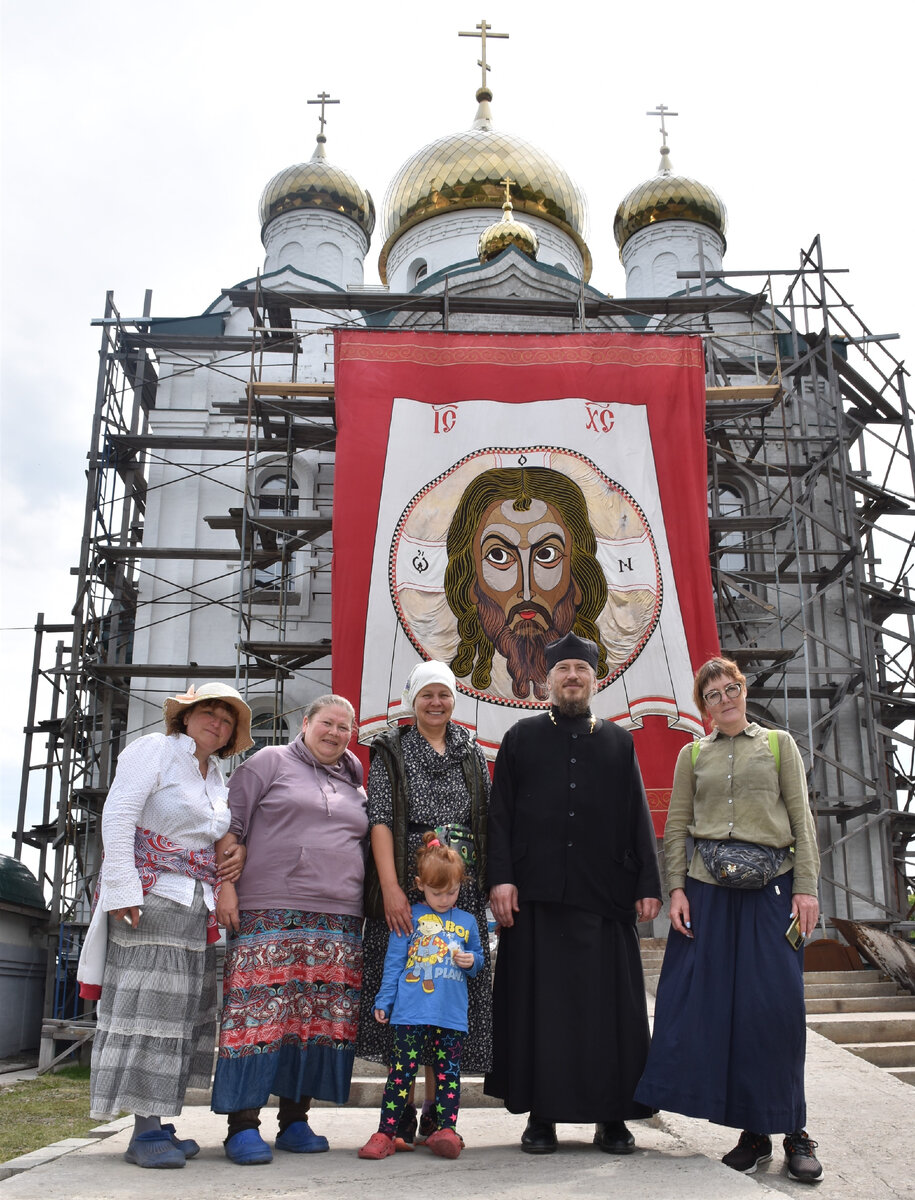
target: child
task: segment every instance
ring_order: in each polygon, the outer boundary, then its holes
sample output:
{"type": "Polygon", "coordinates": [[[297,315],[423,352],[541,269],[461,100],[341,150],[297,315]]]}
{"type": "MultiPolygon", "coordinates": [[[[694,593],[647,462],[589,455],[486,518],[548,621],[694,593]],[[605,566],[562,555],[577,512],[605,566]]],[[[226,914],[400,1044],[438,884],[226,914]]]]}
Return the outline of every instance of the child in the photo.
{"type": "Polygon", "coordinates": [[[424,1143],[438,1156],[456,1159],[465,1144],[455,1130],[460,1099],[460,1059],[467,1026],[467,978],[475,976],[484,962],[476,918],[455,906],[464,873],[464,862],[455,850],[442,846],[434,832],[426,832],[418,852],[416,885],[426,900],[412,906],[413,933],[407,936],[391,932],[381,986],[374,1003],[374,1017],[381,1024],[392,1023],[393,1040],[390,1069],[383,1097],[379,1129],[359,1151],[359,1158],[380,1159],[393,1154],[397,1148],[413,1148],[395,1140],[399,1120],[406,1106],[426,1039],[431,1039],[437,1057],[435,1099],[436,1130],[424,1143]]]}

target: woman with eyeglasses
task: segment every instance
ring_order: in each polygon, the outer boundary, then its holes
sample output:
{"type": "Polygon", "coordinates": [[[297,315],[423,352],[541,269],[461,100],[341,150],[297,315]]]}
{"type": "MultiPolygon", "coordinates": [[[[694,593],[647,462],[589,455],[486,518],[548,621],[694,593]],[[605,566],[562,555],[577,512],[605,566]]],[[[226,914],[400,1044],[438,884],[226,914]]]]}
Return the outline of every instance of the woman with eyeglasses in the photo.
{"type": "Polygon", "coordinates": [[[718,656],[705,663],[695,676],[694,700],[713,728],[711,734],[683,748],[678,756],[664,841],[671,928],[658,987],[653,1039],[647,1066],[634,1098],[643,1104],[740,1129],[739,1142],[721,1161],[747,1175],[772,1159],[771,1133],[783,1133],[788,1175],[801,1182],[818,1182],[824,1174],[805,1129],[804,1066],[806,1028],[803,988],[803,939],[817,926],[819,858],[803,763],[794,739],[784,731],[767,731],[747,718],[746,680],[735,662],[718,656]],[[687,838],[695,843],[688,863],[687,838]]]}

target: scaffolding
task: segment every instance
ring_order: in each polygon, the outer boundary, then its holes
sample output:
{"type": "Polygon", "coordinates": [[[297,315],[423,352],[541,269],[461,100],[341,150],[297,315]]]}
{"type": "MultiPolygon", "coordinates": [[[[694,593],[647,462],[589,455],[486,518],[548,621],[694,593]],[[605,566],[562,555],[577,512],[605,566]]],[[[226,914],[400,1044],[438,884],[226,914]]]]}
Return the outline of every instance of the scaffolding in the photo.
{"type": "MultiPolygon", "coordinates": [[[[685,281],[684,294],[661,299],[615,300],[582,290],[574,300],[500,298],[445,284],[438,293],[268,291],[259,282],[223,292],[226,311],[249,321],[241,333],[228,334],[226,312],[184,322],[152,318],[149,292],[140,318],[124,319],[106,298],[75,603],[70,624],[52,625],[38,617],[16,842],[38,852],[40,881],[52,893],[52,941],[78,949],[100,860],[100,815],[121,749],[159,717],[149,692],[195,679],[226,679],[267,707],[259,744],[284,740],[288,682],[303,669],[329,681],[329,578],[335,409],[323,348],[335,324],[495,331],[504,317],[538,332],[614,330],[701,334],[706,349],[711,565],[721,645],[748,675],[752,717],[793,730],[804,756],[821,845],[824,913],[910,928],[911,842],[915,834],[915,599],[909,582],[915,509],[915,448],[903,367],[837,291],[815,238],[777,296],[778,272],[762,272],[763,290],[739,293],[721,277],[685,281]],[[135,653],[163,629],[210,615],[232,622],[235,637],[213,661],[166,661],[160,653],[135,653]],[[148,518],[167,489],[205,484],[226,498],[220,509],[195,515],[193,535],[152,545],[143,539],[148,518]],[[157,408],[163,386],[178,378],[217,377],[198,429],[157,408]],[[302,498],[294,470],[306,458],[312,467],[313,493],[302,498]],[[306,589],[314,602],[305,621],[296,616],[306,589]]],[[[73,954],[51,955],[46,1016],[58,1019],[73,1013],[73,954]]]]}

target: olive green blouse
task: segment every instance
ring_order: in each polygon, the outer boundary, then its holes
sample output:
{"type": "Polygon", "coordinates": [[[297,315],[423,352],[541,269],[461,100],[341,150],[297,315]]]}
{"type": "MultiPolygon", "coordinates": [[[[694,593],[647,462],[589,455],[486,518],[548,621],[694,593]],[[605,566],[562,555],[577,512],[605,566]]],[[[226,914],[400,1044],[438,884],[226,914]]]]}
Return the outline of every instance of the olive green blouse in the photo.
{"type": "Polygon", "coordinates": [[[684,887],[686,877],[715,884],[696,849],[687,872],[686,838],[732,839],[779,848],[794,847],[777,874],[794,870],[793,893],[816,896],[819,865],[815,825],[808,802],[805,772],[798,747],[788,732],[778,731],[780,760],[778,769],[768,741],[767,731],[753,722],[732,738],[716,730],[701,740],[700,749],[693,766],[691,743],[682,748],[677,761],[664,839],[668,891],[684,887]]]}

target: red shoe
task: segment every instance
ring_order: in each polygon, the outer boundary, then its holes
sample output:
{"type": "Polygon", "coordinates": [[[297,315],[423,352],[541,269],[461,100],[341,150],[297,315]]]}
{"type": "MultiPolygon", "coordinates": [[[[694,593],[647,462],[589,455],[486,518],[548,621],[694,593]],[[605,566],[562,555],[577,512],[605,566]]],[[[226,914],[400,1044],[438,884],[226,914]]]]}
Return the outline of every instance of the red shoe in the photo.
{"type": "Polygon", "coordinates": [[[376,1160],[385,1158],[394,1154],[396,1149],[393,1139],[379,1131],[372,1135],[368,1142],[358,1151],[358,1158],[376,1160]]]}
{"type": "Polygon", "coordinates": [[[440,1129],[429,1135],[425,1144],[435,1155],[450,1159],[456,1159],[460,1154],[465,1144],[462,1138],[453,1129],[440,1129]]]}

